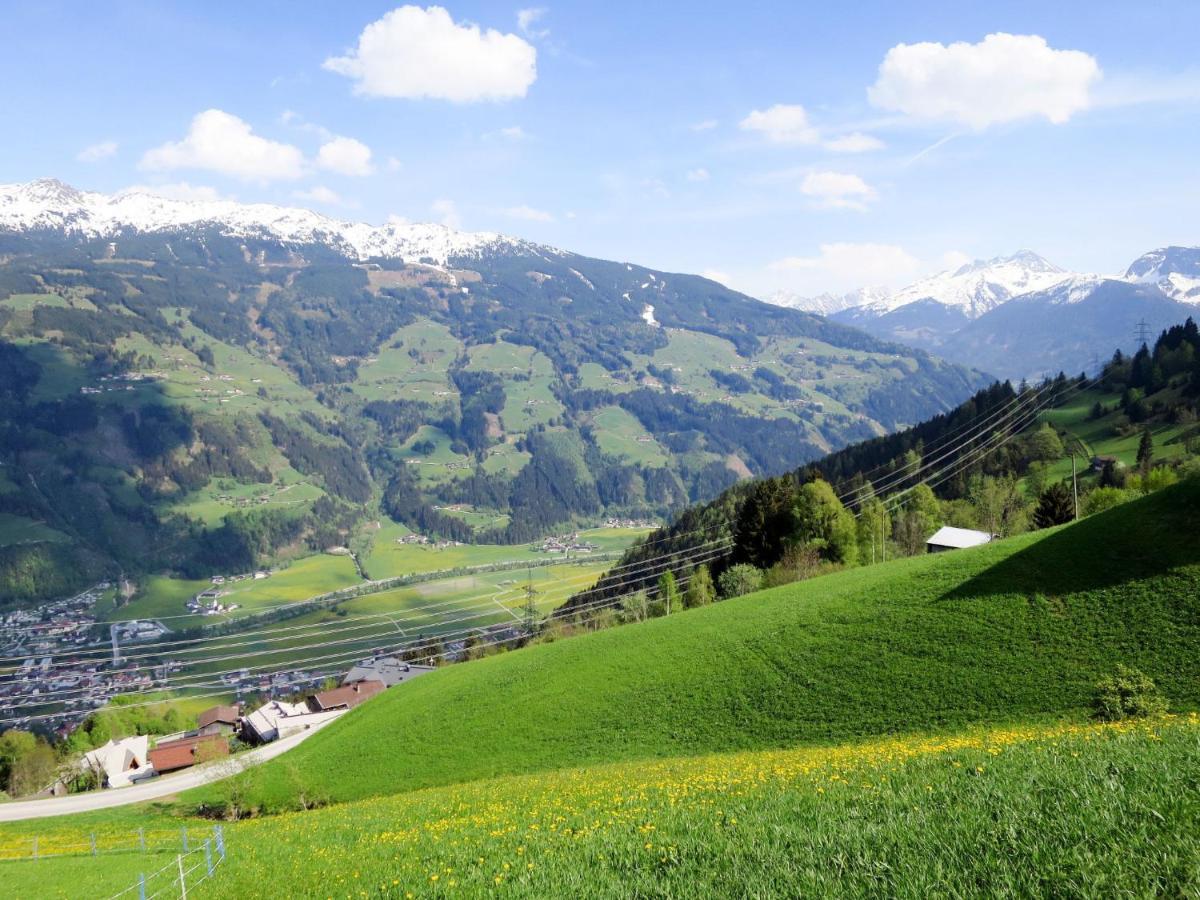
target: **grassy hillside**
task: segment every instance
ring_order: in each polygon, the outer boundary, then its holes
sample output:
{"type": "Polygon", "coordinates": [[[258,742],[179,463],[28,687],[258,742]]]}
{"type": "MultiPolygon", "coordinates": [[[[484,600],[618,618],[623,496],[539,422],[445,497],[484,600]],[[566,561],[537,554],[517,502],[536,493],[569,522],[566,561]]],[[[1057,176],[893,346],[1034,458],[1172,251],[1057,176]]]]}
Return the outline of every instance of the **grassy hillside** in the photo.
{"type": "MultiPolygon", "coordinates": [[[[1096,679],[1122,663],[1136,665],[1153,676],[1177,707],[1194,708],[1200,701],[1200,542],[1194,530],[1200,483],[1192,481],[1063,528],[1013,538],[973,550],[914,558],[840,573],[661,619],[453,667],[405,685],[364,706],[252,777],[251,793],[269,809],[292,805],[297,794],[341,801],[491,776],[624,760],[840,741],[866,736],[1058,715],[1087,708],[1096,679]]],[[[223,788],[204,792],[203,799],[218,799],[223,788]]]]}
{"type": "MultiPolygon", "coordinates": [[[[716,896],[1034,896],[1058,894],[1191,896],[1199,888],[1196,864],[1200,851],[1200,807],[1194,801],[1194,776],[1200,765],[1200,719],[1194,715],[1107,726],[1052,725],[872,741],[861,744],[681,758],[495,779],[226,825],[227,861],[205,882],[203,865],[188,878],[189,897],[259,897],[264,883],[286,885],[287,896],[319,897],[489,895],[545,897],[716,896]]],[[[138,873],[164,870],[148,880],[147,891],[178,895],[172,862],[186,824],[193,844],[211,834],[211,825],[116,812],[103,821],[80,820],[18,824],[0,829],[0,872],[13,896],[108,896],[136,883],[138,873]],[[34,833],[46,853],[75,850],[75,857],[29,860],[34,833]],[[129,846],[139,824],[147,828],[147,853],[129,846]],[[93,834],[101,853],[86,853],[93,834]]]]}

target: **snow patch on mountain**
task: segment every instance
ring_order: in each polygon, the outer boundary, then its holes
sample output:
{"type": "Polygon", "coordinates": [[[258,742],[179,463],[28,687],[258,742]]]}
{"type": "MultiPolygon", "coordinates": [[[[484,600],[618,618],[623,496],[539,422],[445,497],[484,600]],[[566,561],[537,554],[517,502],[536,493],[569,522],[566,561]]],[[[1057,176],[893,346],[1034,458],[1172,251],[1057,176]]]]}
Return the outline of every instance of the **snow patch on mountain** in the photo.
{"type": "Polygon", "coordinates": [[[767,303],[779,306],[827,316],[846,310],[884,301],[892,294],[885,288],[861,288],[845,294],[826,293],[813,297],[806,297],[789,291],[779,291],[765,299],[767,303]]]}
{"type": "Polygon", "coordinates": [[[563,255],[560,250],[491,232],[463,232],[438,224],[388,224],[377,226],[334,219],[305,209],[264,204],[246,204],[225,200],[173,200],[139,190],[110,195],[78,190],[55,179],[43,179],[23,184],[0,185],[0,229],[20,232],[50,229],[92,237],[117,237],[126,232],[167,232],[210,227],[230,236],[275,239],[288,244],[321,244],[356,259],[379,257],[446,265],[450,260],[478,257],[500,251],[563,255]]]}

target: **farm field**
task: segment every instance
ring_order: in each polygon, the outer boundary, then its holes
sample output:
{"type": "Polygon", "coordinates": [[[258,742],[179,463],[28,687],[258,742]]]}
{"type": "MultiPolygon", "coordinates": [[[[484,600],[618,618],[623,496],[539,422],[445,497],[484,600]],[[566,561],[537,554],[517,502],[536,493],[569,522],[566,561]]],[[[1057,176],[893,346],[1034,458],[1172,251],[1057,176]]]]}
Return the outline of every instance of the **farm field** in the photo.
{"type": "MultiPolygon", "coordinates": [[[[507,545],[474,544],[439,548],[432,545],[400,544],[396,540],[411,532],[404,525],[387,523],[374,533],[372,549],[364,558],[363,564],[370,577],[377,580],[408,575],[509,562],[545,561],[545,554],[533,552],[529,544],[507,545]]],[[[602,553],[619,552],[650,531],[636,529],[595,528],[579,531],[580,539],[596,544],[602,553]]]]}
{"type": "MultiPolygon", "coordinates": [[[[265,579],[244,581],[220,586],[227,594],[220,599],[224,604],[235,603],[240,607],[229,615],[236,617],[250,615],[276,605],[302,600],[361,582],[352,559],[346,555],[318,554],[297,559],[265,579]]],[[[153,576],[146,579],[144,587],[134,599],[110,613],[109,619],[151,618],[184,615],[186,601],[198,592],[214,587],[209,579],[189,580],[153,576]]],[[[185,628],[199,623],[216,621],[218,617],[192,616],[172,623],[171,627],[185,628]]]]}
{"type": "Polygon", "coordinates": [[[0,513],[0,547],[24,543],[32,543],[44,541],[57,542],[65,542],[70,539],[61,532],[43,523],[24,517],[8,513],[0,513]]]}

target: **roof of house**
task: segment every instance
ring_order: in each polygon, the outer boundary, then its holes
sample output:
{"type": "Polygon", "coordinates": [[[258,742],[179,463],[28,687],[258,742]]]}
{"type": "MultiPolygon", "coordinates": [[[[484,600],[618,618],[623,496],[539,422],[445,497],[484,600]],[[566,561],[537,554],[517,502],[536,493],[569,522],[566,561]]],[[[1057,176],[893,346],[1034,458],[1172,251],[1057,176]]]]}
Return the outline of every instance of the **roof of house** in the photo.
{"type": "Polygon", "coordinates": [[[199,714],[197,722],[199,729],[215,723],[222,723],[236,725],[238,718],[238,707],[218,705],[205,710],[199,714]]]}
{"type": "Polygon", "coordinates": [[[224,743],[224,738],[210,735],[193,737],[160,743],[153,749],[149,751],[149,761],[157,771],[162,772],[194,765],[197,748],[203,743],[224,743]]]}
{"type": "Polygon", "coordinates": [[[930,545],[953,548],[964,548],[989,543],[993,536],[986,532],[969,529],[965,529],[948,526],[943,526],[925,542],[930,545]]]}
{"type": "Polygon", "coordinates": [[[143,735],[123,739],[119,741],[110,740],[105,744],[85,754],[83,760],[87,766],[101,770],[110,778],[124,772],[145,766],[148,753],[148,737],[143,735]]]}
{"type": "Polygon", "coordinates": [[[156,771],[164,772],[193,765],[195,750],[194,745],[190,743],[178,743],[174,746],[160,747],[149,752],[149,761],[156,771]]]}
{"type": "Polygon", "coordinates": [[[352,667],[343,679],[343,685],[348,685],[358,681],[377,680],[382,681],[388,688],[428,672],[434,671],[434,667],[405,662],[393,656],[372,659],[361,662],[352,667]]]}
{"type": "Polygon", "coordinates": [[[385,683],[377,679],[360,681],[316,694],[310,699],[310,706],[319,709],[329,709],[341,706],[352,707],[387,689],[385,683]]]}

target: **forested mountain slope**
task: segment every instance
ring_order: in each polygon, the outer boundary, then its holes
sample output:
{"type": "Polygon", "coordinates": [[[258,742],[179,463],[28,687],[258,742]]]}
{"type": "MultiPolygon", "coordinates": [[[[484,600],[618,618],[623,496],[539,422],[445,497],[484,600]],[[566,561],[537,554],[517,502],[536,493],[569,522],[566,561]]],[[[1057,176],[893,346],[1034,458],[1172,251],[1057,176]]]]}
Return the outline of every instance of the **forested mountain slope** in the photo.
{"type": "Polygon", "coordinates": [[[171,570],[193,575],[250,567],[285,549],[347,544],[364,522],[390,517],[432,537],[519,542],[609,515],[658,516],[715,494],[744,476],[777,473],[836,448],[948,409],[982,382],[981,376],[811,315],[765,305],[705,279],[598,260],[496,235],[470,235],[435,226],[356,226],[298,210],[84,194],[52,181],[0,189],[0,586],[6,599],[59,594],[105,573],[171,570]]]}

